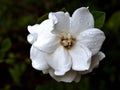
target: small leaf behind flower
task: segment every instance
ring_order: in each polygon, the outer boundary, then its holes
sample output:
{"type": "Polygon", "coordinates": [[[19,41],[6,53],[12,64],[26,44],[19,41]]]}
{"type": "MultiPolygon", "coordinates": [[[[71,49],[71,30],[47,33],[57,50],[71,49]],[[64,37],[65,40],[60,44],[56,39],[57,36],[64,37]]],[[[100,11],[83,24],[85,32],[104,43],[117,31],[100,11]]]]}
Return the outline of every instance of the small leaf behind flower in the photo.
{"type": "MultiPolygon", "coordinates": [[[[48,13],[47,13],[42,16],[38,18],[36,23],[40,23],[46,19],[48,18],[48,13]]],[[[65,12],[68,11],[64,8],[62,8],[61,11],[65,12]]]]}
{"type": "Polygon", "coordinates": [[[66,8],[63,7],[61,10],[61,11],[66,12],[67,12],[66,8]]]}
{"type": "Polygon", "coordinates": [[[104,26],[105,17],[105,13],[100,11],[94,11],[92,12],[95,22],[95,28],[102,28],[103,24],[104,26]]]}
{"type": "Polygon", "coordinates": [[[45,14],[39,18],[38,18],[36,23],[40,23],[46,19],[48,18],[48,13],[45,14]]]}

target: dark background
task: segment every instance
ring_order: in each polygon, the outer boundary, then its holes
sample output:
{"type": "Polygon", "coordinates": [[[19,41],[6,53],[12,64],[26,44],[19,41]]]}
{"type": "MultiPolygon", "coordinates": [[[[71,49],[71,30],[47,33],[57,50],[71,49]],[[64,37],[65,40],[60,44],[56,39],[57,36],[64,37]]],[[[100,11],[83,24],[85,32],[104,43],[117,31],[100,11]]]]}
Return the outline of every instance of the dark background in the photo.
{"type": "Polygon", "coordinates": [[[0,90],[75,90],[73,89],[80,90],[119,90],[120,88],[120,56],[120,6],[120,1],[118,0],[63,0],[65,1],[57,0],[18,0],[20,1],[14,0],[0,0],[0,90]],[[29,34],[27,30],[27,26],[30,25],[36,24],[38,18],[49,12],[54,11],[58,11],[64,8],[71,14],[76,9],[83,6],[89,6],[90,11],[91,10],[95,10],[102,11],[106,13],[106,17],[104,26],[101,29],[105,32],[106,38],[101,50],[106,54],[106,58],[102,61],[100,63],[99,68],[95,69],[94,70],[94,71],[86,75],[84,75],[79,83],[67,83],[57,82],[48,75],[43,75],[42,72],[36,70],[32,68],[30,59],[29,58],[30,47],[31,45],[27,42],[26,38],[28,34],[29,34]]]}

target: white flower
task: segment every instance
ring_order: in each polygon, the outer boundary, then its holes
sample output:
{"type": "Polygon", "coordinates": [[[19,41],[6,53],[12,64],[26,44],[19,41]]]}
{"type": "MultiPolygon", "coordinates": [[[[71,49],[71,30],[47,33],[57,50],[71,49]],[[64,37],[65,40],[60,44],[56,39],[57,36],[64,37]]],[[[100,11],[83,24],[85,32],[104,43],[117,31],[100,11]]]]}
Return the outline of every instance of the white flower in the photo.
{"type": "Polygon", "coordinates": [[[59,81],[70,82],[74,81],[78,82],[80,79],[81,75],[90,72],[97,66],[98,66],[100,60],[101,60],[105,57],[103,53],[99,51],[103,42],[105,38],[105,37],[104,33],[100,30],[96,28],[94,28],[94,20],[92,15],[86,7],[82,7],[78,9],[73,13],[72,17],[70,17],[68,13],[65,13],[61,11],[53,13],[49,13],[49,19],[45,20],[41,24],[37,24],[33,26],[28,26],[28,30],[30,33],[27,38],[28,42],[32,44],[31,50],[30,53],[30,57],[32,61],[32,65],[35,69],[43,71],[43,73],[49,73],[55,80],[59,81]]]}

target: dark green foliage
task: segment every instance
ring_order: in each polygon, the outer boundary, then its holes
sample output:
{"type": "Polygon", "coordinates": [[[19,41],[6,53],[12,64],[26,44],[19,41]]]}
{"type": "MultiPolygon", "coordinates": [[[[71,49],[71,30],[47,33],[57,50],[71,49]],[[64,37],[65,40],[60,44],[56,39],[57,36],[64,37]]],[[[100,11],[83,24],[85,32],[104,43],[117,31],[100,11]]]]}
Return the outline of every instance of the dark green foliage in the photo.
{"type": "Polygon", "coordinates": [[[95,28],[100,28],[104,25],[105,17],[105,13],[103,12],[98,11],[94,11],[92,12],[95,22],[94,21],[95,24],[95,28]]]}
{"type": "Polygon", "coordinates": [[[6,52],[11,48],[12,44],[9,38],[7,38],[3,40],[1,44],[1,50],[2,52],[6,52]]]}
{"type": "Polygon", "coordinates": [[[120,89],[119,84],[120,86],[120,59],[119,61],[120,53],[120,11],[119,4],[118,0],[103,0],[105,1],[97,0],[63,0],[65,1],[57,0],[19,0],[21,1],[13,0],[0,0],[0,90],[109,90],[120,89]],[[32,25],[36,23],[41,23],[44,19],[48,18],[48,13],[61,10],[66,12],[66,11],[70,12],[70,16],[73,12],[73,11],[82,6],[89,6],[90,12],[91,10],[95,20],[95,27],[97,28],[101,28],[101,30],[105,32],[106,38],[106,39],[101,50],[101,51],[105,52],[106,56],[106,58],[102,61],[101,62],[98,68],[93,70],[93,72],[86,75],[82,76],[81,81],[78,83],[67,83],[57,82],[48,75],[43,75],[42,72],[36,70],[32,68],[31,62],[29,58],[30,46],[31,46],[27,41],[26,39],[28,34],[27,27],[28,25],[32,25]],[[106,20],[105,18],[106,15],[106,20]]]}

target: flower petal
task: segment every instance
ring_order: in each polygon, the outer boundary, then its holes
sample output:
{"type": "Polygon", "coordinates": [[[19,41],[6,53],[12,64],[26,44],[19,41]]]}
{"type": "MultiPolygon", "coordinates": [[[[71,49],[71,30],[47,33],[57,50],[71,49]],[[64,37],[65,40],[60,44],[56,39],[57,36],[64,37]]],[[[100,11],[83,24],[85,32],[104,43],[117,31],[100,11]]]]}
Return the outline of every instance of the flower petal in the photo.
{"type": "Polygon", "coordinates": [[[65,32],[68,32],[69,31],[70,23],[70,18],[68,13],[61,12],[58,12],[54,13],[50,13],[49,15],[49,19],[55,20],[53,21],[56,22],[54,29],[52,32],[58,34],[65,32]]]}
{"type": "Polygon", "coordinates": [[[49,31],[53,30],[53,28],[54,24],[52,20],[48,19],[46,20],[45,20],[40,24],[36,24],[31,26],[30,24],[27,28],[29,32],[29,33],[33,34],[34,33],[40,33],[44,30],[48,30],[49,31]]]}
{"type": "Polygon", "coordinates": [[[46,53],[51,53],[55,51],[56,49],[60,44],[59,41],[60,43],[60,39],[53,35],[49,35],[51,34],[47,32],[43,33],[45,32],[41,33],[41,35],[39,35],[36,41],[37,42],[35,42],[32,44],[40,50],[46,53]]]}
{"type": "Polygon", "coordinates": [[[53,69],[49,69],[49,73],[51,77],[53,77],[56,81],[61,82],[59,81],[66,82],[72,82],[75,78],[77,74],[77,72],[73,71],[68,71],[65,75],[61,76],[57,76],[54,74],[54,70],[53,69]]]}
{"type": "Polygon", "coordinates": [[[90,50],[84,46],[82,45],[78,45],[76,44],[72,49],[71,47],[70,54],[72,58],[73,66],[72,64],[72,69],[77,71],[81,71],[88,70],[90,66],[91,60],[91,54],[92,54],[90,50]]]}
{"type": "Polygon", "coordinates": [[[71,58],[68,52],[67,53],[67,49],[66,51],[61,45],[60,47],[58,47],[54,53],[50,55],[49,59],[50,58],[48,61],[47,61],[50,66],[55,70],[55,75],[59,75],[59,76],[63,75],[68,71],[70,70],[71,66],[71,58]]]}
{"type": "Polygon", "coordinates": [[[73,13],[73,14],[71,18],[71,31],[74,31],[75,33],[79,33],[87,29],[95,27],[94,26],[94,19],[92,15],[89,11],[87,7],[82,7],[78,9],[73,13]]]}
{"type": "Polygon", "coordinates": [[[48,53],[49,53],[53,52],[57,47],[58,45],[59,47],[59,40],[60,40],[56,35],[51,33],[51,30],[53,30],[53,27],[51,23],[52,23],[51,20],[46,21],[44,24],[42,23],[40,30],[41,28],[41,32],[36,34],[38,34],[37,40],[32,44],[40,50],[48,53]]]}
{"type": "Polygon", "coordinates": [[[33,34],[29,34],[27,37],[27,41],[31,44],[33,44],[37,39],[37,34],[35,33],[33,34]]]}
{"type": "Polygon", "coordinates": [[[30,52],[30,57],[32,61],[32,65],[35,69],[40,70],[45,70],[49,68],[49,67],[46,61],[47,54],[42,52],[38,49],[36,47],[32,46],[30,52]]]}
{"type": "Polygon", "coordinates": [[[91,65],[89,69],[89,70],[82,72],[82,74],[84,74],[92,72],[93,69],[97,67],[98,67],[100,61],[104,58],[105,58],[105,54],[101,52],[98,52],[97,54],[93,56],[91,61],[91,65]]]}
{"type": "Polygon", "coordinates": [[[40,30],[41,26],[40,24],[36,24],[32,26],[30,24],[27,28],[30,34],[31,33],[36,33],[40,30]]]}
{"type": "Polygon", "coordinates": [[[77,41],[81,44],[85,45],[87,47],[91,50],[93,55],[95,55],[100,49],[102,45],[104,40],[105,40],[105,36],[103,32],[101,30],[94,28],[90,28],[92,29],[89,29],[80,33],[77,37],[77,41]]]}

